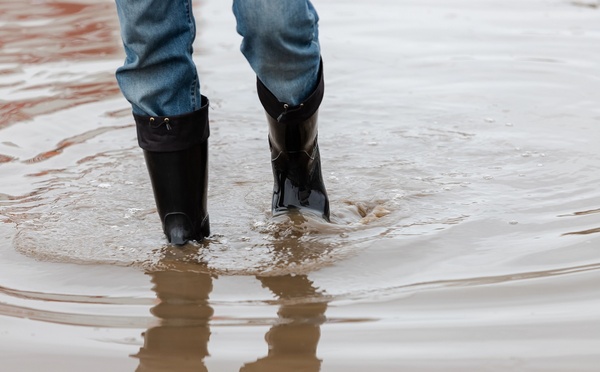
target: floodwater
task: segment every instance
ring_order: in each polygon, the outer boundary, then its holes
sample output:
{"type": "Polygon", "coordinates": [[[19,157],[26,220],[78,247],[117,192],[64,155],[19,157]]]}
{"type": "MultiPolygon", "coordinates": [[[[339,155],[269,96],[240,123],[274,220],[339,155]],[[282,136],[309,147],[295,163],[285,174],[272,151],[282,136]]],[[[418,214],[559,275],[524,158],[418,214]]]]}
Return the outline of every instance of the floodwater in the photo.
{"type": "Polygon", "coordinates": [[[265,117],[255,95],[254,77],[238,49],[240,41],[228,1],[206,0],[195,4],[199,32],[195,56],[202,79],[202,92],[211,99],[210,177],[209,202],[213,235],[206,242],[179,249],[165,245],[127,103],[119,94],[113,72],[123,61],[114,6],[111,0],[2,0],[0,7],[0,253],[0,371],[596,371],[600,369],[600,133],[600,13],[597,1],[543,0],[474,1],[462,0],[314,0],[320,15],[327,94],[320,113],[320,141],[325,178],[331,198],[332,224],[300,217],[272,219],[269,214],[271,181],[265,117]]]}

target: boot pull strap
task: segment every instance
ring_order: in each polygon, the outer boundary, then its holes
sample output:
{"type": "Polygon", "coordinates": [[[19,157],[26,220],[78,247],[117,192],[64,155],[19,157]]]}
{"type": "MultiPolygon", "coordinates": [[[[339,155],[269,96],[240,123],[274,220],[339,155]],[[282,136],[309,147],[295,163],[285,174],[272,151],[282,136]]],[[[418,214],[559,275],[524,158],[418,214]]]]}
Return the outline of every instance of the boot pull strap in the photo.
{"type": "Polygon", "coordinates": [[[290,113],[292,113],[300,110],[304,107],[304,103],[301,103],[300,105],[290,108],[289,104],[285,103],[283,106],[284,111],[277,117],[277,121],[279,124],[284,117],[284,116],[290,113]]]}
{"type": "Polygon", "coordinates": [[[165,117],[161,123],[157,124],[156,125],[156,121],[154,117],[150,117],[149,122],[149,124],[152,129],[156,129],[160,127],[161,125],[165,124],[167,130],[172,130],[172,128],[170,124],[170,119],[167,117],[165,117]]]}

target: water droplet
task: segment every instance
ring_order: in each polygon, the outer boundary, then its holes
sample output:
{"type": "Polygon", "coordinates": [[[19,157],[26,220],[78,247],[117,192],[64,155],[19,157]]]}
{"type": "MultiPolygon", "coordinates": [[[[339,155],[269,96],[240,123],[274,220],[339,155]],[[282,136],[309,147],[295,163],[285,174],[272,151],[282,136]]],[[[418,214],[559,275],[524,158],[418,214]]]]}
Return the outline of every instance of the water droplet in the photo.
{"type": "Polygon", "coordinates": [[[509,127],[513,127],[513,124],[508,122],[508,123],[505,124],[505,126],[509,127]]]}
{"type": "Polygon", "coordinates": [[[488,117],[489,118],[485,118],[484,120],[489,123],[494,123],[495,121],[495,119],[488,117]]]}
{"type": "Polygon", "coordinates": [[[512,225],[517,225],[518,223],[518,221],[514,220],[512,220],[508,223],[512,225]]]}
{"type": "Polygon", "coordinates": [[[106,189],[111,187],[111,184],[107,183],[101,183],[96,186],[99,188],[101,188],[106,189]]]}
{"type": "Polygon", "coordinates": [[[488,180],[494,179],[493,178],[493,176],[489,175],[485,175],[484,174],[483,179],[488,180]]]}

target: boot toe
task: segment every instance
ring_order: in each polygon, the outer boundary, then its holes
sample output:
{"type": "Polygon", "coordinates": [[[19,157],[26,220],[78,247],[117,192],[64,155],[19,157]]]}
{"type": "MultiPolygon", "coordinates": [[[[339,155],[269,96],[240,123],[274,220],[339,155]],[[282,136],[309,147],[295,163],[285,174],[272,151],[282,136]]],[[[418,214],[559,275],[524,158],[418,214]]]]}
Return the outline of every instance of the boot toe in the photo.
{"type": "Polygon", "coordinates": [[[284,179],[273,193],[272,214],[274,217],[291,212],[297,211],[301,213],[309,213],[320,217],[329,223],[330,219],[329,201],[323,185],[317,185],[320,187],[300,187],[296,186],[288,179],[284,179]]]}

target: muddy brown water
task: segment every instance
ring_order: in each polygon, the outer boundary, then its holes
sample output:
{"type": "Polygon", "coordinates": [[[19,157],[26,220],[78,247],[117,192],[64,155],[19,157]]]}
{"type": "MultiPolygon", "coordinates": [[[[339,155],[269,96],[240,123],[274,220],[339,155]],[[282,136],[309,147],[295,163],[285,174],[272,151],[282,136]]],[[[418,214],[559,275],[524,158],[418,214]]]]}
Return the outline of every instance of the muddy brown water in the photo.
{"type": "Polygon", "coordinates": [[[229,2],[206,0],[195,4],[199,29],[195,57],[202,80],[202,92],[211,99],[210,177],[209,202],[213,235],[205,242],[176,249],[164,243],[128,106],[114,82],[114,70],[123,60],[112,1],[2,1],[0,7],[0,222],[0,371],[596,371],[600,369],[600,145],[600,10],[596,1],[549,0],[503,1],[432,0],[314,1],[320,14],[327,96],[320,113],[320,140],[325,178],[331,198],[332,224],[300,216],[271,219],[269,211],[271,179],[265,121],[255,93],[254,78],[241,53],[229,2]]]}

